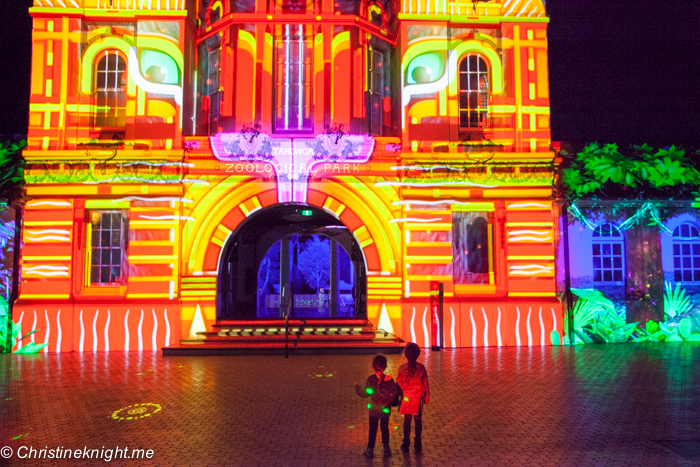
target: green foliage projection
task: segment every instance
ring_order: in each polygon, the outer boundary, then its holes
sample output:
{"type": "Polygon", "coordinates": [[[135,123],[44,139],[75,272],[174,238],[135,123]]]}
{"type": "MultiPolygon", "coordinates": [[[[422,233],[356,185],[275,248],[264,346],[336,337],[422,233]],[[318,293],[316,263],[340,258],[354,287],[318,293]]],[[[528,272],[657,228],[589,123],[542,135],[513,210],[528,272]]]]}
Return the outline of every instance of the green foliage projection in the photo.
{"type": "Polygon", "coordinates": [[[667,320],[663,322],[647,321],[644,327],[640,327],[638,322],[626,323],[624,305],[618,305],[606,298],[602,292],[594,289],[570,289],[578,298],[572,310],[574,318],[574,332],[573,343],[578,344],[635,342],[671,342],[700,341],[700,312],[691,312],[692,306],[689,298],[680,284],[674,287],[667,281],[664,297],[664,308],[667,320]]]}
{"type": "Polygon", "coordinates": [[[6,200],[9,204],[13,201],[21,198],[23,193],[22,189],[24,177],[24,169],[25,165],[24,160],[21,154],[21,150],[26,146],[26,141],[22,140],[18,143],[9,143],[11,142],[0,143],[0,200],[6,200]]]}
{"type": "Polygon", "coordinates": [[[683,150],[674,146],[656,150],[648,145],[634,146],[631,154],[622,154],[616,144],[602,145],[596,142],[587,146],[574,158],[570,159],[571,165],[563,171],[562,180],[566,196],[571,200],[586,199],[692,199],[698,196],[700,185],[700,173],[683,150]]]}
{"type": "MultiPolygon", "coordinates": [[[[21,330],[19,325],[10,321],[10,326],[8,327],[8,315],[0,316],[0,353],[4,353],[6,340],[6,332],[10,331],[10,345],[12,349],[17,343],[17,342],[24,339],[39,330],[37,329],[21,337],[21,330]]],[[[46,347],[48,343],[37,344],[35,343],[29,342],[22,345],[22,347],[14,352],[17,354],[33,354],[37,353],[46,347]]],[[[0,302],[4,301],[4,299],[0,298],[0,302]]]]}

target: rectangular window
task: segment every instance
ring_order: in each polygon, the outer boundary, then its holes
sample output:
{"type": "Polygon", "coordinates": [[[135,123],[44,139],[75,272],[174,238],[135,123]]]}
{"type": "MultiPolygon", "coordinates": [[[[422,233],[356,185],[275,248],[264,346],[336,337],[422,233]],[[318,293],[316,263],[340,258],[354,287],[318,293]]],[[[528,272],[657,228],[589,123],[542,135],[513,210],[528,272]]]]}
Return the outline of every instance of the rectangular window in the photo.
{"type": "Polygon", "coordinates": [[[453,212],[453,280],[455,285],[478,284],[494,284],[493,264],[492,253],[493,236],[492,222],[489,222],[489,212],[453,212]]]}
{"type": "Polygon", "coordinates": [[[89,256],[89,285],[120,285],[124,284],[128,230],[128,220],[125,212],[120,210],[110,210],[106,211],[90,211],[89,239],[90,243],[89,256]]]}
{"type": "Polygon", "coordinates": [[[370,105],[369,114],[371,135],[382,136],[383,118],[384,73],[384,53],[375,49],[371,49],[370,54],[370,74],[369,79],[370,105]]]}
{"type": "Polygon", "coordinates": [[[208,59],[208,78],[206,82],[206,93],[209,98],[209,134],[214,135],[218,133],[220,108],[220,95],[219,91],[220,87],[220,47],[209,52],[208,59]]]}
{"type": "Polygon", "coordinates": [[[282,34],[276,38],[275,45],[276,68],[275,73],[275,131],[302,132],[313,132],[312,109],[312,62],[313,44],[310,30],[306,32],[306,26],[300,25],[283,25],[282,34]]]}

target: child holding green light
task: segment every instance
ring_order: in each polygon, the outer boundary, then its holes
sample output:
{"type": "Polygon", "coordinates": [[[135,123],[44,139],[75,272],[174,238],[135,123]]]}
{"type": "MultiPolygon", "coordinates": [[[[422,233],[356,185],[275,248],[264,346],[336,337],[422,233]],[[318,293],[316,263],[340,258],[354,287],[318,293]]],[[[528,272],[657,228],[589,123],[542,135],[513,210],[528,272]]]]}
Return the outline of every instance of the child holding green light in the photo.
{"type": "Polygon", "coordinates": [[[381,428],[383,451],[383,455],[387,457],[392,455],[389,445],[389,421],[391,410],[391,406],[399,390],[398,386],[389,375],[385,375],[384,372],[387,366],[387,360],[385,356],[378,354],[373,358],[372,365],[374,373],[367,378],[364,386],[355,383],[355,389],[358,395],[363,398],[369,398],[369,403],[366,405],[369,410],[369,432],[367,448],[363,454],[368,457],[374,457],[373,449],[375,445],[378,425],[379,424],[381,428]]]}

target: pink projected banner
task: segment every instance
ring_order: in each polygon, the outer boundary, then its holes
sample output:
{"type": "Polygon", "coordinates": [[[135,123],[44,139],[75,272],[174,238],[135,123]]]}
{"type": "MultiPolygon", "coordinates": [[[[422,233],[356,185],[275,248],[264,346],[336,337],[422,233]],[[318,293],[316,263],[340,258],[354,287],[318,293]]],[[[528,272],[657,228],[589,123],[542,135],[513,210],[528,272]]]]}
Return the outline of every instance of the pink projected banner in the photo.
{"type": "Polygon", "coordinates": [[[358,164],[368,162],[375,148],[375,141],[371,136],[336,133],[325,133],[317,135],[313,138],[279,138],[255,131],[244,131],[235,133],[224,133],[211,137],[211,146],[216,159],[227,162],[264,162],[270,164],[278,184],[278,202],[307,202],[308,180],[313,167],[318,163],[341,162],[347,164],[358,164]]]}

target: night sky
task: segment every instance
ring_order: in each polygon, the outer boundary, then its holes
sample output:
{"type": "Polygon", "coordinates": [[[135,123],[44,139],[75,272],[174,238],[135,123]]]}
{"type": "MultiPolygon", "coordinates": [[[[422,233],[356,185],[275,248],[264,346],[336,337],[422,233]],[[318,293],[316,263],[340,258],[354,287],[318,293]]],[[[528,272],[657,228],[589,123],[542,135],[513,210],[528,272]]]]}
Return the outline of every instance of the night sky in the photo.
{"type": "MultiPolygon", "coordinates": [[[[573,143],[574,147],[593,141],[618,143],[621,147],[647,142],[656,147],[677,144],[696,149],[700,147],[700,2],[696,0],[620,0],[549,0],[547,4],[549,16],[550,78],[553,140],[573,143]]],[[[4,140],[16,134],[25,134],[27,129],[31,44],[31,21],[27,10],[32,0],[9,0],[3,2],[2,28],[0,32],[0,134],[4,140]]]]}

